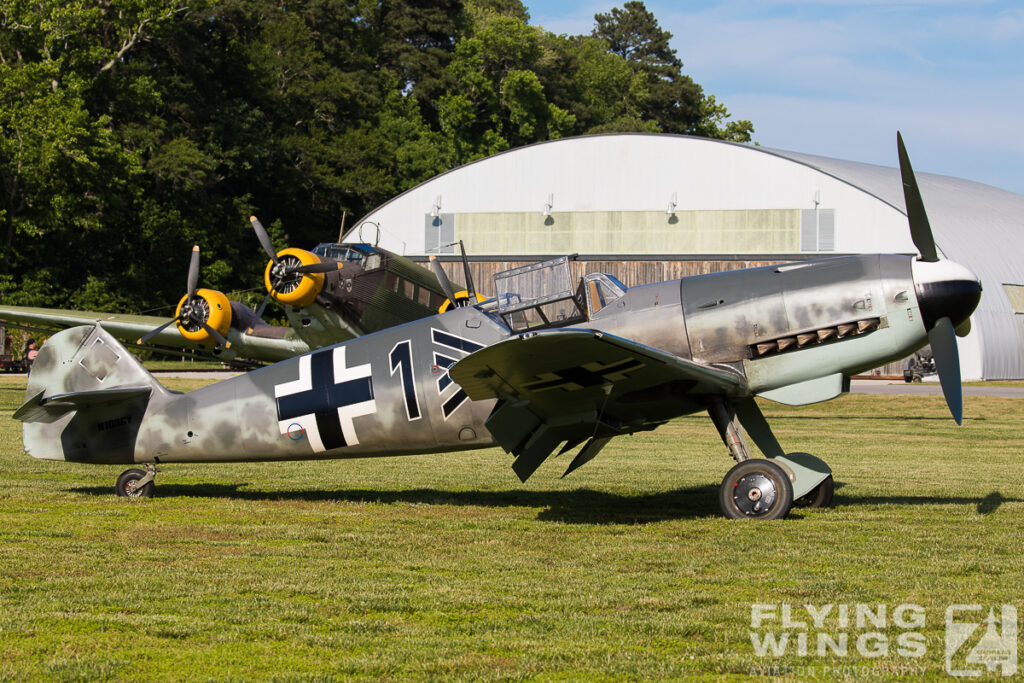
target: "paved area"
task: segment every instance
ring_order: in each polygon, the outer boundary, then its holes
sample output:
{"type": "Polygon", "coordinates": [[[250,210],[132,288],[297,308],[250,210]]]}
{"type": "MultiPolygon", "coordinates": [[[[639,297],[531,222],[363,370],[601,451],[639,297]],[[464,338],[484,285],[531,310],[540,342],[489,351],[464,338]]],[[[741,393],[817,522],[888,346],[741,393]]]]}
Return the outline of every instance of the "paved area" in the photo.
{"type": "MultiPolygon", "coordinates": [[[[851,393],[870,394],[913,395],[941,395],[941,388],[937,380],[918,383],[908,383],[901,381],[865,379],[854,379],[851,383],[851,393]]],[[[963,386],[963,392],[964,396],[980,396],[1014,398],[1024,398],[1024,387],[1002,386],[963,386]]]]}

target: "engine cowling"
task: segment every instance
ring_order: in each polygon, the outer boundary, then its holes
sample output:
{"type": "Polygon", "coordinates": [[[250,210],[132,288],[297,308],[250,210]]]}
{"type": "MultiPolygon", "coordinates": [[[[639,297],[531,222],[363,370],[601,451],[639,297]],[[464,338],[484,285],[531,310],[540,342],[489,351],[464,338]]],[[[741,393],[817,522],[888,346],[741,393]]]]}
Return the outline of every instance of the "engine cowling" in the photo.
{"type": "Polygon", "coordinates": [[[277,302],[299,308],[305,307],[312,303],[323,288],[326,277],[321,273],[307,274],[288,271],[296,267],[317,264],[322,261],[319,256],[303,249],[287,248],[278,252],[278,264],[269,261],[265,270],[265,286],[277,302]]]}
{"type": "Polygon", "coordinates": [[[231,324],[232,315],[230,302],[224,293],[214,290],[200,288],[196,292],[194,298],[189,302],[187,293],[180,300],[176,310],[176,315],[179,319],[177,327],[182,336],[190,340],[201,344],[213,346],[218,342],[197,322],[201,320],[223,336],[227,334],[231,324]],[[188,305],[193,309],[182,316],[182,309],[188,305]]]}

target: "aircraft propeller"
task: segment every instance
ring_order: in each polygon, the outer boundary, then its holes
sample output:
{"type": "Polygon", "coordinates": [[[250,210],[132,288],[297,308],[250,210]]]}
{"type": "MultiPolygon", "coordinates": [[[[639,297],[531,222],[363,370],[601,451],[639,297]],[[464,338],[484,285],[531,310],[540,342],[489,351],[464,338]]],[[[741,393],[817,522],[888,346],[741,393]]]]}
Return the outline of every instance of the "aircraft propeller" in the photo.
{"type": "Polygon", "coordinates": [[[455,296],[454,291],[446,273],[434,254],[429,254],[429,264],[441,287],[442,291],[449,301],[455,306],[459,305],[455,296]]]}
{"type": "Polygon", "coordinates": [[[443,246],[459,245],[466,284],[466,291],[458,293],[466,296],[457,296],[446,273],[434,254],[429,255],[429,264],[440,285],[442,290],[452,307],[466,306],[481,300],[476,291],[463,242],[461,240],[443,246]]]}
{"type": "Polygon", "coordinates": [[[250,221],[261,245],[270,258],[273,264],[270,271],[271,286],[266,296],[256,311],[256,319],[261,319],[264,311],[271,298],[285,287],[297,284],[302,275],[306,275],[331,272],[341,268],[343,264],[333,261],[303,264],[296,258],[289,256],[284,259],[280,259],[265,228],[256,216],[251,216],[250,221]]]}
{"type": "Polygon", "coordinates": [[[920,254],[914,265],[914,274],[922,316],[924,320],[942,390],[948,407],[957,424],[961,424],[963,410],[960,366],[956,335],[965,336],[970,330],[969,314],[974,309],[981,291],[981,286],[976,277],[962,266],[939,258],[919,187],[902,136],[898,131],[897,138],[899,160],[907,214],[912,239],[920,254]],[[951,315],[956,315],[965,310],[966,314],[957,316],[963,320],[955,327],[951,315]]]}
{"type": "Polygon", "coordinates": [[[225,348],[230,348],[231,344],[219,331],[207,324],[210,315],[209,304],[202,296],[197,296],[197,290],[199,274],[199,248],[196,244],[192,250],[187,279],[187,295],[180,305],[176,316],[167,322],[144,335],[136,341],[137,345],[144,343],[171,325],[176,323],[187,329],[192,328],[196,330],[201,328],[214,339],[225,348]]]}

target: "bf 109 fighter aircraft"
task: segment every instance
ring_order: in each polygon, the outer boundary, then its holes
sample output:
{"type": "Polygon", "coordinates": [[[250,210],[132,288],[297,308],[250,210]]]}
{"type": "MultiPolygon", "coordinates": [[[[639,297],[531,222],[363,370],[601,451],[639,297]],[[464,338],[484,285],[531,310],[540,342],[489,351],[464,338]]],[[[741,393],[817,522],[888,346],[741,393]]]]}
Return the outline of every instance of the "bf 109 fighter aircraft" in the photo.
{"type": "Polygon", "coordinates": [[[580,447],[565,474],[592,460],[613,437],[655,428],[675,417],[706,410],[736,463],[721,482],[720,505],[727,518],[776,519],[786,515],[795,501],[819,507],[831,503],[833,483],[829,466],[809,454],[784,454],[754,399],[755,395],[795,405],[831,399],[847,390],[849,377],[931,344],[948,406],[958,423],[963,409],[955,331],[963,329],[980,298],[981,282],[963,266],[939,259],[911,166],[900,138],[899,151],[909,224],[919,257],[890,254],[856,255],[698,276],[630,288],[603,274],[588,274],[576,285],[570,282],[566,257],[495,275],[496,298],[311,352],[183,395],[163,388],[101,325],[74,327],[52,337],[40,351],[28,380],[27,399],[14,415],[23,422],[24,446],[33,457],[77,462],[146,464],[148,469],[129,469],[117,480],[116,491],[121,496],[152,496],[156,464],[341,458],[446,452],[498,445],[515,456],[512,469],[524,482],[553,453],[580,447]],[[741,426],[766,457],[753,459],[741,426]]]}

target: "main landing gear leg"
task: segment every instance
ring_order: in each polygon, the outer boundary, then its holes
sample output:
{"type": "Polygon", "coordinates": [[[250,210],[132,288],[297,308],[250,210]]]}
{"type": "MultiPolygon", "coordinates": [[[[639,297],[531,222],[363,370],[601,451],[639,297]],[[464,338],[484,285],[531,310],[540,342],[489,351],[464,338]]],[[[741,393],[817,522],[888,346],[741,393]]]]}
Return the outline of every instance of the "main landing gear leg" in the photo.
{"type": "MultiPolygon", "coordinates": [[[[784,472],[792,490],[793,505],[799,507],[819,508],[831,506],[834,487],[832,472],[825,462],[807,453],[784,453],[770,427],[753,398],[740,398],[734,402],[722,401],[710,407],[709,412],[730,452],[740,465],[750,458],[748,446],[739,427],[741,423],[751,439],[769,460],[769,464],[776,466],[784,472]]],[[[737,506],[728,504],[725,490],[728,481],[736,489],[738,464],[726,477],[719,499],[726,516],[735,517],[737,506]]],[[[752,509],[743,516],[761,519],[776,517],[760,516],[760,509],[752,509]]],[[[766,490],[752,495],[762,497],[766,490]]]]}
{"type": "Polygon", "coordinates": [[[151,463],[147,465],[145,470],[135,468],[127,470],[120,475],[115,485],[115,491],[118,497],[145,498],[153,497],[155,488],[154,479],[158,470],[155,464],[151,463]]]}
{"type": "Polygon", "coordinates": [[[727,518],[768,520],[784,518],[788,513],[793,501],[793,491],[790,477],[779,465],[768,459],[752,458],[742,431],[736,408],[731,402],[721,401],[709,407],[708,412],[730,454],[737,463],[724,477],[719,493],[720,507],[727,518]]]}

